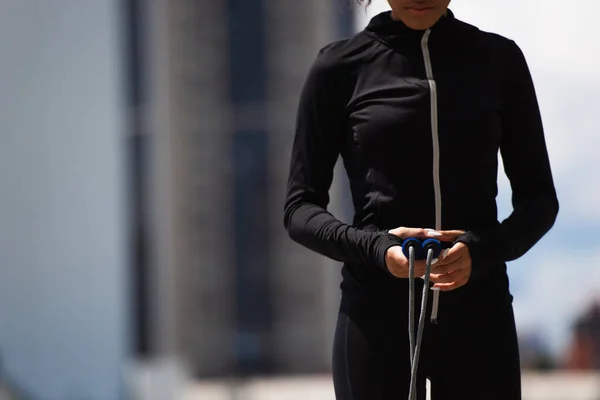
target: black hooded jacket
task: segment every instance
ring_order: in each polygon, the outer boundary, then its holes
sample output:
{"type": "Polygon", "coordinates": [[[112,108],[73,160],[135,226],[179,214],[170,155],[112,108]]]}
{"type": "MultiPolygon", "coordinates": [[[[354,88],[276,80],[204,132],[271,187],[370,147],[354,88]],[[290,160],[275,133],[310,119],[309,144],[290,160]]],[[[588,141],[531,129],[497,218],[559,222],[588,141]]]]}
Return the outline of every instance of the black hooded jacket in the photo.
{"type": "Polygon", "coordinates": [[[412,30],[386,12],[375,16],[365,29],[351,38],[329,44],[320,51],[309,73],[300,98],[285,207],[284,224],[291,238],[311,250],[344,263],[342,288],[348,291],[395,279],[388,272],[385,263],[385,250],[402,242],[386,231],[399,226],[467,231],[458,240],[468,245],[471,254],[473,273],[469,283],[506,275],[506,263],[523,255],[553,226],[559,208],[547,152],[541,118],[533,82],[523,53],[513,41],[496,34],[484,32],[457,19],[450,11],[427,31],[412,30]],[[345,224],[327,211],[334,166],[340,154],[349,178],[355,212],[353,224],[345,224]],[[512,188],[513,213],[505,220],[498,222],[496,199],[499,150],[512,188]]]}

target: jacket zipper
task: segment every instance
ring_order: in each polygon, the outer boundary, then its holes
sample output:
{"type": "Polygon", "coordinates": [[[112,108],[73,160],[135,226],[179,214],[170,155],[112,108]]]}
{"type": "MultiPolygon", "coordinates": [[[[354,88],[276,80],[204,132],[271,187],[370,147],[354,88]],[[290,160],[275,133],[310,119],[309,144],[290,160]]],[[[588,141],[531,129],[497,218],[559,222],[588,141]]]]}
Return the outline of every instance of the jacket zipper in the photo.
{"type": "Polygon", "coordinates": [[[441,223],[442,213],[441,192],[439,172],[439,162],[440,154],[439,149],[438,126],[437,88],[433,75],[432,67],[428,45],[428,42],[431,31],[428,29],[424,34],[421,41],[421,45],[426,69],[426,76],[429,84],[430,92],[432,140],[433,144],[433,180],[435,199],[435,229],[438,231],[442,229],[441,223]]]}
{"type": "MultiPolygon", "coordinates": [[[[421,47],[423,55],[426,72],[426,77],[428,81],[430,90],[431,122],[433,153],[433,181],[435,201],[435,229],[439,232],[442,228],[442,211],[441,188],[439,172],[439,164],[440,154],[439,147],[438,124],[437,89],[433,75],[432,66],[428,44],[431,30],[427,29],[424,34],[421,41],[421,47]]],[[[431,322],[437,322],[440,291],[437,289],[433,291],[433,302],[431,314],[431,322]]]]}

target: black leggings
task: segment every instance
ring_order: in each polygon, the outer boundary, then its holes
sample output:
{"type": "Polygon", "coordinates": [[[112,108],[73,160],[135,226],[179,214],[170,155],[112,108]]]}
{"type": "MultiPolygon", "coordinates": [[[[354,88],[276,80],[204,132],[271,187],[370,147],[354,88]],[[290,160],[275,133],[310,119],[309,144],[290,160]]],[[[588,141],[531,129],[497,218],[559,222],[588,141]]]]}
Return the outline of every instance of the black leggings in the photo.
{"type": "MultiPolygon", "coordinates": [[[[422,343],[419,365],[417,391],[419,400],[425,399],[426,377],[431,381],[431,400],[521,400],[519,352],[512,303],[505,298],[479,299],[448,293],[441,293],[438,324],[431,324],[427,317],[422,343]]],[[[410,379],[407,295],[404,301],[397,299],[353,299],[343,296],[334,339],[333,358],[333,379],[337,400],[397,400],[408,399],[410,379]]],[[[416,317],[419,318],[421,284],[417,286],[416,317]]],[[[428,316],[432,298],[430,294],[428,316]]]]}

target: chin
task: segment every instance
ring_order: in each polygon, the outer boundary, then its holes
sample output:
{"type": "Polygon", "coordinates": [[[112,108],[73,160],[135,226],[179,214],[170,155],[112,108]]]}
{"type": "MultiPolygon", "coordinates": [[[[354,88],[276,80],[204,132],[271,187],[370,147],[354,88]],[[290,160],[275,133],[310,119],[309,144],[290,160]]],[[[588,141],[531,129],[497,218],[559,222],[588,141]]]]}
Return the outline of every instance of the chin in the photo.
{"type": "Polygon", "coordinates": [[[425,30],[433,26],[435,22],[436,21],[427,21],[429,22],[421,21],[412,21],[410,22],[405,22],[405,25],[414,30],[425,30]]]}
{"type": "Polygon", "coordinates": [[[432,27],[442,16],[443,15],[439,15],[434,18],[425,18],[427,19],[409,21],[410,24],[406,24],[412,29],[419,30],[425,30],[432,27]]]}

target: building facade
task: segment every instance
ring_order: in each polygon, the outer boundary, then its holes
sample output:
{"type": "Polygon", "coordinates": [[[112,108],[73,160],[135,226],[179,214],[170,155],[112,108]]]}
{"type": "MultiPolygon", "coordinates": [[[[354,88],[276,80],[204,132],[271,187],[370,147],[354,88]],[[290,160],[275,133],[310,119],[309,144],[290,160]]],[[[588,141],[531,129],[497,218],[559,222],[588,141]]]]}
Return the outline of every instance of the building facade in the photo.
{"type": "MultiPolygon", "coordinates": [[[[338,306],[340,266],[291,242],[283,227],[283,204],[299,93],[309,68],[319,49],[329,42],[352,34],[352,8],[344,0],[291,2],[274,0],[231,0],[222,2],[189,0],[158,0],[148,3],[146,45],[148,101],[145,123],[152,138],[148,191],[151,195],[151,269],[149,305],[152,330],[151,347],[157,354],[177,354],[198,377],[233,375],[323,372],[330,368],[330,349],[338,306]]],[[[344,195],[343,169],[338,169],[332,193],[331,212],[348,219],[348,196],[344,195]]]]}

